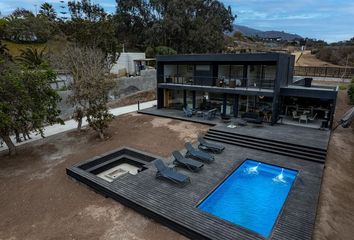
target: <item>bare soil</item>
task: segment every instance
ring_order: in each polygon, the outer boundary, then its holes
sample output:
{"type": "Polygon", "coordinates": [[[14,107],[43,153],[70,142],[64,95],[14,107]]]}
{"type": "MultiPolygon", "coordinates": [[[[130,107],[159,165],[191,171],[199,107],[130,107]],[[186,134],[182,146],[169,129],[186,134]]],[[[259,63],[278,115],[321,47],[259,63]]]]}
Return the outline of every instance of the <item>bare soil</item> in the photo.
{"type": "MultiPolygon", "coordinates": [[[[354,123],[351,128],[344,129],[339,127],[332,133],[329,145],[323,180],[322,183],[319,203],[314,234],[314,239],[327,240],[340,239],[342,240],[354,238],[354,123]]],[[[340,91],[338,95],[335,118],[337,122],[343,114],[351,107],[348,104],[348,97],[345,91],[340,91]]]]}
{"type": "Polygon", "coordinates": [[[298,62],[295,63],[295,66],[309,66],[326,67],[324,66],[331,67],[337,67],[339,66],[328,62],[323,61],[319,59],[313,54],[311,54],[311,51],[304,51],[298,62]]]}
{"type": "Polygon", "coordinates": [[[197,136],[206,132],[208,127],[203,125],[137,114],[128,114],[115,119],[108,130],[110,138],[105,141],[98,140],[96,134],[89,130],[82,132],[72,131],[56,135],[31,143],[19,147],[18,155],[11,158],[2,153],[0,157],[0,239],[31,239],[35,240],[42,239],[153,239],[185,239],[183,236],[145,217],[113,200],[98,194],[68,177],[65,172],[65,168],[73,164],[122,146],[128,146],[165,157],[169,156],[174,149],[182,149],[186,141],[196,140],[197,136]]]}
{"type": "Polygon", "coordinates": [[[129,105],[136,104],[137,104],[138,101],[143,102],[151,101],[156,99],[156,90],[151,90],[147,91],[142,91],[129,95],[117,100],[110,101],[107,105],[111,108],[115,108],[129,105]]]}
{"type": "MultiPolygon", "coordinates": [[[[185,141],[194,141],[198,134],[206,133],[208,127],[203,125],[137,114],[128,114],[115,119],[108,131],[110,137],[105,141],[98,140],[94,132],[87,130],[83,132],[72,131],[56,135],[31,143],[20,146],[17,156],[11,158],[0,152],[0,239],[27,239],[31,240],[46,239],[135,239],[149,239],[153,240],[178,239],[185,239],[183,236],[149,219],[111,199],[102,196],[66,176],[65,168],[73,164],[122,146],[129,146],[164,157],[169,157],[171,152],[176,149],[182,149],[185,141]]],[[[326,240],[339,239],[354,239],[354,132],[353,127],[348,129],[337,128],[332,134],[329,147],[324,177],[322,184],[314,234],[314,239],[326,240]]],[[[340,91],[338,98],[335,118],[338,120],[345,111],[350,108],[347,103],[347,96],[345,91],[340,91]]]]}

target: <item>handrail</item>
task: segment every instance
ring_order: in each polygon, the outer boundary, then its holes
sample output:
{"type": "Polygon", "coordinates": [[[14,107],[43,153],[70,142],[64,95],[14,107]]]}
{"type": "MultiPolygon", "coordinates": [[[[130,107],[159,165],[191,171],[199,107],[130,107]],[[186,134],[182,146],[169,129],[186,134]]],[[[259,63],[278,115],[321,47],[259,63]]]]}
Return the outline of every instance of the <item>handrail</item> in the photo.
{"type": "Polygon", "coordinates": [[[158,75],[159,83],[168,83],[184,85],[194,85],[207,86],[233,88],[250,88],[255,89],[253,88],[266,89],[273,89],[275,84],[275,79],[267,78],[239,78],[235,77],[227,78],[212,77],[206,76],[186,76],[176,75],[172,76],[168,75],[158,75]]]}

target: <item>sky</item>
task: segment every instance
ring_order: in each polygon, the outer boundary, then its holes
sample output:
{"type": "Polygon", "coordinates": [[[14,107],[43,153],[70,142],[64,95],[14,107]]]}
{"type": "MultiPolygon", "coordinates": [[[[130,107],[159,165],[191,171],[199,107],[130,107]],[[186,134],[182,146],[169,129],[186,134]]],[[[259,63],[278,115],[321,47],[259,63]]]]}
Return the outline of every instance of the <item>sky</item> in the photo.
{"type": "MultiPolygon", "coordinates": [[[[275,30],[298,34],[303,37],[314,38],[324,40],[328,42],[334,42],[343,40],[347,40],[354,37],[354,0],[220,0],[227,6],[231,6],[233,13],[237,15],[235,22],[237,24],[265,31],[270,30],[275,30]]],[[[19,6],[34,11],[39,8],[40,4],[44,2],[40,0],[0,0],[0,11],[2,15],[7,15],[19,6]]],[[[114,12],[116,3],[115,0],[94,0],[93,2],[98,3],[102,6],[109,12],[114,12]]],[[[60,5],[59,0],[46,0],[51,3],[60,11],[60,5]]]]}

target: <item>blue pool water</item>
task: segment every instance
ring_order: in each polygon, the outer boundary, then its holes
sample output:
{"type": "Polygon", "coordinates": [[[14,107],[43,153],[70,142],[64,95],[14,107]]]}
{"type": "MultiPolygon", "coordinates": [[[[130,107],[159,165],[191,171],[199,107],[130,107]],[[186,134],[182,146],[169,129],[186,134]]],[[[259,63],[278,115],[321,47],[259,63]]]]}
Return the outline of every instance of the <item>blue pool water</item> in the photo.
{"type": "Polygon", "coordinates": [[[280,211],[285,201],[298,172],[296,171],[287,169],[283,169],[279,167],[251,160],[247,160],[238,168],[215,190],[198,206],[199,209],[243,227],[256,232],[265,237],[269,236],[280,211]]]}

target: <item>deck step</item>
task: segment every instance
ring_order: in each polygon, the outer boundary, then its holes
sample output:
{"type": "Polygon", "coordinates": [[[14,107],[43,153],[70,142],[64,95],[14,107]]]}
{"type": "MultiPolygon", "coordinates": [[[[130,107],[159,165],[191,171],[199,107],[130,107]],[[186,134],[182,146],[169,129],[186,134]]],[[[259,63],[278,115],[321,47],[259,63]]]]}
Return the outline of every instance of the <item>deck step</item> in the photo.
{"type": "Polygon", "coordinates": [[[285,151],[290,152],[296,154],[300,154],[313,157],[318,157],[324,159],[325,159],[326,155],[325,153],[321,152],[317,152],[306,148],[294,147],[290,145],[280,144],[275,144],[271,142],[261,141],[254,139],[248,139],[224,135],[213,133],[208,133],[207,136],[232,141],[243,143],[250,143],[253,145],[268,147],[274,149],[281,151],[285,151]]]}
{"type": "Polygon", "coordinates": [[[237,133],[230,132],[222,130],[216,129],[209,129],[208,133],[209,132],[225,134],[231,136],[236,136],[242,138],[251,139],[253,142],[253,140],[264,141],[270,144],[278,144],[288,146],[290,146],[294,148],[304,149],[305,148],[309,150],[313,150],[314,152],[323,153],[326,155],[327,151],[326,149],[319,148],[308,146],[306,146],[299,144],[285,142],[272,139],[261,138],[259,137],[253,136],[237,133]]]}
{"type": "Polygon", "coordinates": [[[294,144],[281,142],[279,141],[261,138],[240,134],[227,132],[214,129],[210,129],[205,136],[205,139],[238,146],[264,151],[287,156],[315,162],[324,163],[326,158],[326,151],[322,149],[294,144]]]}

